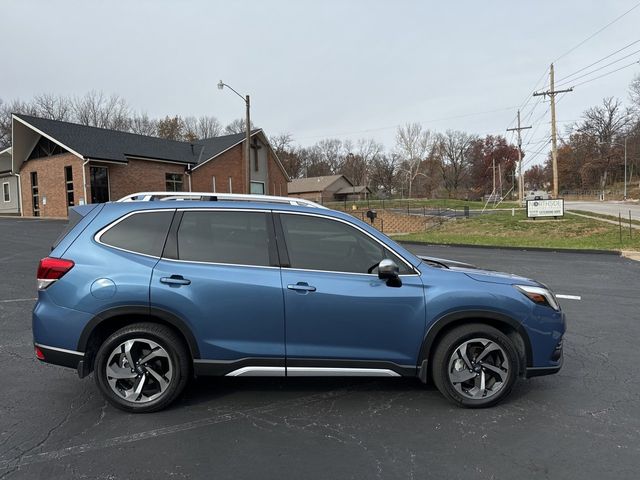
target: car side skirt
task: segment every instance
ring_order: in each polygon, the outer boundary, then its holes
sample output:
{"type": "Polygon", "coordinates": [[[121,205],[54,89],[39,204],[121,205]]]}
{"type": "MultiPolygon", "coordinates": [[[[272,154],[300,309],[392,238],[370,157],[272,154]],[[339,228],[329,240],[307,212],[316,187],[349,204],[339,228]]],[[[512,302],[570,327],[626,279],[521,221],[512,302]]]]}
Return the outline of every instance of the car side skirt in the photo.
{"type": "Polygon", "coordinates": [[[214,360],[194,359],[194,372],[196,376],[314,376],[321,377],[334,376],[387,377],[416,376],[417,372],[416,366],[399,365],[393,362],[358,360],[326,359],[291,359],[263,358],[250,357],[237,360],[214,360]]]}

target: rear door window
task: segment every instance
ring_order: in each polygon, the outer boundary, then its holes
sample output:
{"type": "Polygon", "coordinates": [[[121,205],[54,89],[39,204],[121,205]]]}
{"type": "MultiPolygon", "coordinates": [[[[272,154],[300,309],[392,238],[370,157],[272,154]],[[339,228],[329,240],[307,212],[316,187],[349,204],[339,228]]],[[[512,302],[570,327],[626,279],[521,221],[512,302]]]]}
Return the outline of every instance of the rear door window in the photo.
{"type": "Polygon", "coordinates": [[[269,266],[273,263],[270,259],[269,223],[271,219],[267,213],[259,212],[205,211],[185,211],[177,233],[178,259],[186,261],[258,266],[269,266]]]}
{"type": "Polygon", "coordinates": [[[174,214],[174,210],[164,210],[166,211],[146,212],[137,212],[126,217],[112,226],[100,236],[99,241],[104,244],[117,248],[133,252],[157,257],[161,256],[164,245],[171,222],[174,214]]]}

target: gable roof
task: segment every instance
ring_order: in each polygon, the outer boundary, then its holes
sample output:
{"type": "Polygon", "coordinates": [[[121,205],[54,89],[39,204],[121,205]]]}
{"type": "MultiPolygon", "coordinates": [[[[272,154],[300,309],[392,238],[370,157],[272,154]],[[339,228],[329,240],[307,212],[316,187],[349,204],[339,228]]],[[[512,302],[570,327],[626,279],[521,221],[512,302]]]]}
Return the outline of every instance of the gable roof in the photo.
{"type": "Polygon", "coordinates": [[[338,180],[338,179],[343,178],[350,184],[352,183],[343,175],[333,175],[329,176],[325,176],[313,177],[294,179],[288,184],[288,193],[299,193],[318,192],[323,191],[338,180]]]}
{"type": "MultiPolygon", "coordinates": [[[[194,165],[217,156],[231,147],[243,141],[245,137],[244,133],[228,135],[190,142],[170,140],[154,137],[54,120],[19,114],[13,114],[19,121],[47,135],[67,149],[71,150],[87,159],[103,160],[127,163],[127,157],[147,158],[194,165]]],[[[253,130],[252,136],[262,130],[253,130]]]]}
{"type": "MultiPolygon", "coordinates": [[[[171,140],[108,129],[87,126],[74,123],[48,119],[20,114],[13,114],[14,119],[36,132],[47,137],[72,153],[87,159],[127,163],[129,157],[180,163],[185,165],[198,166],[211,160],[233,147],[244,142],[245,132],[188,142],[171,140]]],[[[276,163],[288,180],[289,178],[282,164],[275,153],[262,129],[256,129],[251,132],[252,137],[259,134],[274,155],[276,163]]]]}
{"type": "Polygon", "coordinates": [[[19,121],[45,134],[69,149],[81,155],[86,158],[127,163],[127,156],[132,156],[169,161],[188,164],[196,164],[201,149],[194,143],[170,140],[89,126],[19,114],[13,114],[19,121]]]}

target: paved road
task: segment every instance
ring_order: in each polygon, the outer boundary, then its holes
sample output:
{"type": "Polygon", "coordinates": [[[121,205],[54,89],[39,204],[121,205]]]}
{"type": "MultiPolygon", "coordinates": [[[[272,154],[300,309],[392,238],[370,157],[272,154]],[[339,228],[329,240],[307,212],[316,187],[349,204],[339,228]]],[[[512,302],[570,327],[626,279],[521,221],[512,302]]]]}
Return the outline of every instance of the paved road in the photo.
{"type": "Polygon", "coordinates": [[[447,403],[433,387],[424,387],[418,381],[397,379],[198,379],[174,408],[155,414],[131,416],[109,407],[98,394],[91,378],[79,380],[73,371],[37,363],[32,354],[30,322],[37,258],[44,256],[63,225],[56,221],[0,220],[0,400],[0,479],[127,479],[200,478],[233,479],[249,478],[270,479],[396,479],[421,478],[474,479],[601,478],[636,479],[640,449],[640,371],[637,367],[640,332],[640,264],[616,256],[440,247],[410,247],[419,252],[476,263],[480,266],[522,273],[542,280],[561,293],[582,295],[582,301],[561,301],[569,317],[564,369],[557,375],[520,382],[507,402],[489,410],[462,410],[447,403]]]}
{"type": "Polygon", "coordinates": [[[632,220],[640,220],[640,203],[618,202],[619,201],[595,202],[567,201],[565,204],[565,210],[583,210],[603,214],[616,216],[620,213],[623,219],[628,219],[629,211],[631,211],[632,220]]]}

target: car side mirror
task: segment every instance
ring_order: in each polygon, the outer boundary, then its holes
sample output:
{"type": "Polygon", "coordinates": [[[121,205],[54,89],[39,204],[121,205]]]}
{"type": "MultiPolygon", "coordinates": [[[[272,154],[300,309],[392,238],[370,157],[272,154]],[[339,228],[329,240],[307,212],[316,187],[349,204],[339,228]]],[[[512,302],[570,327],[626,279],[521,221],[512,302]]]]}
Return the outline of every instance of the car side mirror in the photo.
{"type": "Polygon", "coordinates": [[[386,281],[387,286],[394,287],[400,287],[402,283],[399,276],[399,267],[393,260],[389,259],[384,259],[379,262],[378,267],[378,277],[383,280],[387,280],[386,281]]]}

